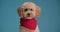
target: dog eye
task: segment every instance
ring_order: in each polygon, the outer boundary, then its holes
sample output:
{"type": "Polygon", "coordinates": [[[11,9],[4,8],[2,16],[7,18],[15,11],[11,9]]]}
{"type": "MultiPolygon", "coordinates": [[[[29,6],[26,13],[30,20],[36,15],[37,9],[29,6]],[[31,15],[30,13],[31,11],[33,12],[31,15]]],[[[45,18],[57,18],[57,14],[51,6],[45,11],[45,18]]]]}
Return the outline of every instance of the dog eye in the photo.
{"type": "Polygon", "coordinates": [[[29,10],[34,11],[32,9],[29,10]]]}
{"type": "Polygon", "coordinates": [[[27,9],[25,9],[25,12],[29,10],[27,9]]]}

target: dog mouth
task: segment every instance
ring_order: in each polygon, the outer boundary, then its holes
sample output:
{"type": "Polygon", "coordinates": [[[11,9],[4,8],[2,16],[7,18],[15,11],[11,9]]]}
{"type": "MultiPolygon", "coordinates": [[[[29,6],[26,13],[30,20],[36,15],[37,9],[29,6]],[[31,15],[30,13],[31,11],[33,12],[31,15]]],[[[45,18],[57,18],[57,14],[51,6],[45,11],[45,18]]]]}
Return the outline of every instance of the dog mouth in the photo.
{"type": "Polygon", "coordinates": [[[25,17],[26,19],[30,19],[34,17],[33,14],[29,13],[27,13],[25,17]]]}

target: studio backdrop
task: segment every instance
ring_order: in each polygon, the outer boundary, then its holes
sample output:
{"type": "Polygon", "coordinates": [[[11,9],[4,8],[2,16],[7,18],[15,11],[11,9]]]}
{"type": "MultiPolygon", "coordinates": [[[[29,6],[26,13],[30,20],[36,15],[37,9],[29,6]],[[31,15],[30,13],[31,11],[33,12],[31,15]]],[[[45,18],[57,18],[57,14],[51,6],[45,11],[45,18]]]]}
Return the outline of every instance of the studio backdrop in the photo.
{"type": "Polygon", "coordinates": [[[41,32],[60,32],[60,7],[59,9],[60,5],[60,0],[0,0],[0,32],[19,32],[20,23],[19,25],[20,17],[18,16],[17,9],[17,8],[23,4],[25,2],[33,2],[37,5],[41,7],[41,14],[39,18],[36,18],[36,20],[37,20],[40,31],[41,32]]]}

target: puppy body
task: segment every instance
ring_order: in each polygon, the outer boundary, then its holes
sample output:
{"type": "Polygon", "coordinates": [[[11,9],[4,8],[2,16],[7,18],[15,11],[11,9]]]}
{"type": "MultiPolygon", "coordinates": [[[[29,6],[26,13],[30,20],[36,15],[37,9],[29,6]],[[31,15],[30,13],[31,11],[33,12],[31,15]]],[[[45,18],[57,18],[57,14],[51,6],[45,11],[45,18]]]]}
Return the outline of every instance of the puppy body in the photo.
{"type": "Polygon", "coordinates": [[[21,26],[20,27],[20,32],[39,32],[39,30],[38,25],[37,25],[35,30],[31,30],[26,28],[27,27],[21,26]]]}
{"type": "MultiPolygon", "coordinates": [[[[35,16],[38,17],[39,17],[40,13],[40,8],[33,3],[31,2],[27,2],[25,3],[20,7],[18,9],[18,13],[20,17],[21,15],[21,18],[30,19],[34,18],[35,16]]],[[[27,28],[23,26],[20,26],[20,32],[39,32],[39,30],[38,25],[37,25],[35,30],[32,30],[27,28]]]]}

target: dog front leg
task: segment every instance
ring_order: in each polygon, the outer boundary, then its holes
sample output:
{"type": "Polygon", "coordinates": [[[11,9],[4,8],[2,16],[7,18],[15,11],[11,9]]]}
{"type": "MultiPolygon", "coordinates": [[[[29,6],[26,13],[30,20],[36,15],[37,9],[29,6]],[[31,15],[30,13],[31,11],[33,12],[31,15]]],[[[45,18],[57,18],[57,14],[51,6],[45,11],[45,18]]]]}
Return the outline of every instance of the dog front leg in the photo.
{"type": "Polygon", "coordinates": [[[40,32],[38,27],[37,25],[35,32],[40,32]]]}

